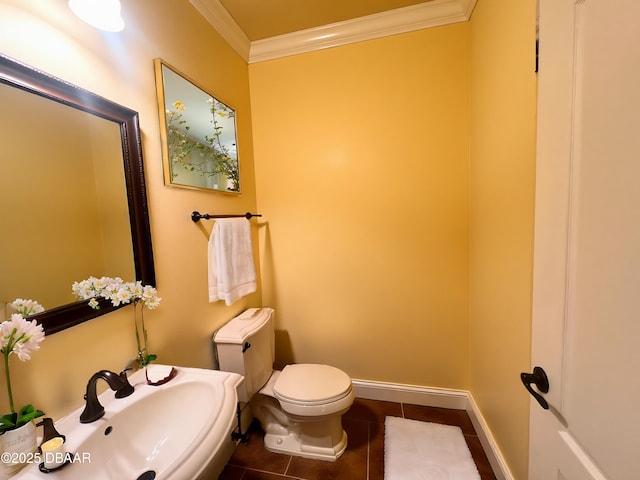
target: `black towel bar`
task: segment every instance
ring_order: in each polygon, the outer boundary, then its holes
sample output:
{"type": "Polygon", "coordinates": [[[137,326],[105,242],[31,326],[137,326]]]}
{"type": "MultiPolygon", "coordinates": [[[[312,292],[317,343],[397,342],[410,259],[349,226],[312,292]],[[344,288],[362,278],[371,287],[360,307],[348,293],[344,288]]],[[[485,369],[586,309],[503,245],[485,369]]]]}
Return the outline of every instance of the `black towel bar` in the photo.
{"type": "Polygon", "coordinates": [[[250,219],[253,217],[261,217],[261,214],[255,214],[248,212],[244,214],[236,214],[218,215],[202,214],[199,212],[195,211],[191,213],[191,218],[193,222],[197,222],[202,219],[230,218],[235,218],[244,217],[250,219]]]}

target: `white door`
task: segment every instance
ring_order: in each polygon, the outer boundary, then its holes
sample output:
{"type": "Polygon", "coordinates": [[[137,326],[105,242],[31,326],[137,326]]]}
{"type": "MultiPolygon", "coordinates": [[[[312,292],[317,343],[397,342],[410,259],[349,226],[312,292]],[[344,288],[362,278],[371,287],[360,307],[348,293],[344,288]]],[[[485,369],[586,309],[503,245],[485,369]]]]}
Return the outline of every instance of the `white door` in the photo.
{"type": "Polygon", "coordinates": [[[640,0],[539,0],[540,28],[539,92],[534,272],[532,368],[539,365],[547,372],[549,392],[541,395],[550,405],[546,411],[532,398],[531,410],[529,480],[593,480],[640,480],[640,0]]]}

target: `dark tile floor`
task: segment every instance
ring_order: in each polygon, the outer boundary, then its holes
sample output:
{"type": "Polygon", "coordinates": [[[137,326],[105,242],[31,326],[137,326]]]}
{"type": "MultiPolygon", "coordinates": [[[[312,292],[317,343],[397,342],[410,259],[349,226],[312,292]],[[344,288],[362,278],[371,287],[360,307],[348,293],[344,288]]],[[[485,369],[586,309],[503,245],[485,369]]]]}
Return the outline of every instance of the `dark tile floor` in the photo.
{"type": "Polygon", "coordinates": [[[264,449],[262,442],[262,432],[258,426],[252,426],[251,437],[248,445],[239,444],[219,480],[383,480],[384,476],[384,421],[386,416],[394,416],[423,421],[459,426],[462,430],[479,472],[482,480],[496,480],[470,419],[465,411],[428,407],[372,400],[356,399],[352,407],[343,417],[343,424],[348,436],[347,451],[335,462],[327,462],[273,453],[264,449]]]}

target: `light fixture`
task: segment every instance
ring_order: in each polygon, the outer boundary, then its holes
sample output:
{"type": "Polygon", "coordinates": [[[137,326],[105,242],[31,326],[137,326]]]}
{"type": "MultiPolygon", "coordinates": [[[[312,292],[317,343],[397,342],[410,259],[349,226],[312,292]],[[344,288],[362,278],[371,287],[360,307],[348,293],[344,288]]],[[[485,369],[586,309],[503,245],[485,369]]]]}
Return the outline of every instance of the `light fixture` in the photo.
{"type": "Polygon", "coordinates": [[[75,15],[87,23],[99,29],[112,32],[118,32],[123,30],[124,26],[124,22],[120,14],[121,6],[119,0],[69,0],[68,5],[75,15]]]}

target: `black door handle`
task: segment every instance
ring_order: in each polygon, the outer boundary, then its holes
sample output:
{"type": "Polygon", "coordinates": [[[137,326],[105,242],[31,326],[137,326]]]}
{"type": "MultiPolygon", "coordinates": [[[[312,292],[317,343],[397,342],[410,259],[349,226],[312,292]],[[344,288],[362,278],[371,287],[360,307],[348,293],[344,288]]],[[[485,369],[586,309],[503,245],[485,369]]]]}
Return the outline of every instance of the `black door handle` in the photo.
{"type": "Polygon", "coordinates": [[[549,409],[549,404],[538,392],[534,391],[531,385],[535,384],[538,390],[543,393],[548,393],[549,389],[549,384],[547,376],[544,370],[541,367],[537,366],[533,368],[533,373],[521,373],[521,379],[525,387],[537,401],[543,409],[549,409]]]}

